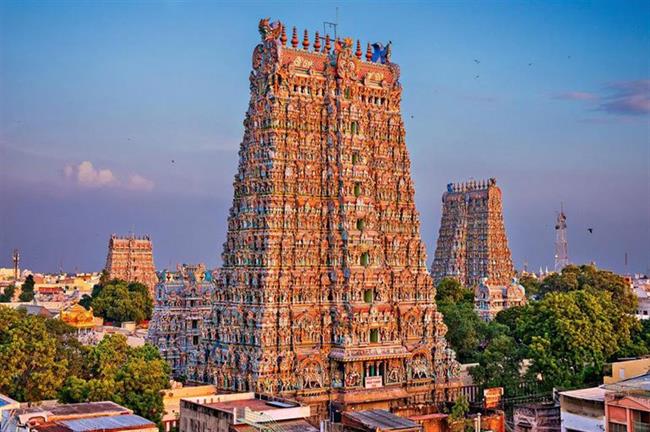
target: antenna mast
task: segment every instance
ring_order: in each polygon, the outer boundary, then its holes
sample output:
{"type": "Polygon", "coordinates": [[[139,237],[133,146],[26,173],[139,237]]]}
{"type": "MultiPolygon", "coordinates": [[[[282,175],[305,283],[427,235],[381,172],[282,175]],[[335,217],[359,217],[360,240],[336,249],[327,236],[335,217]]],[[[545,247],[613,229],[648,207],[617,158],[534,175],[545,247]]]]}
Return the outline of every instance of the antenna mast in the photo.
{"type": "Polygon", "coordinates": [[[336,11],[335,20],[334,22],[324,21],[323,24],[323,36],[320,37],[324,39],[324,35],[330,34],[328,32],[333,30],[334,35],[333,39],[336,40],[337,36],[338,18],[338,7],[336,7],[336,11]]]}
{"type": "Polygon", "coordinates": [[[563,210],[563,203],[561,203],[561,210],[557,216],[555,228],[556,233],[555,246],[555,272],[561,272],[563,268],[569,265],[568,250],[568,244],[566,234],[567,225],[566,222],[566,217],[563,210]]]}

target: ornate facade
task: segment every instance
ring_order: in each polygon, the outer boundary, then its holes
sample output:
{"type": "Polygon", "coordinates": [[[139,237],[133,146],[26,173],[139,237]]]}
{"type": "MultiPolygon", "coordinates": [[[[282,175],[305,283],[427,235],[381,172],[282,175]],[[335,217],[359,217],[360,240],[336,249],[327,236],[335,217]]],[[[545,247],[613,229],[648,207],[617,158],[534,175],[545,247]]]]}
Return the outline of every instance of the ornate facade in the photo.
{"type": "Polygon", "coordinates": [[[476,311],[483,320],[488,321],[492,320],[499,311],[512,307],[525,305],[527,301],[525,289],[514,276],[508,285],[489,285],[485,277],[478,286],[474,289],[475,295],[475,307],[476,311]]]}
{"type": "Polygon", "coordinates": [[[207,336],[208,320],[211,315],[211,303],[214,293],[213,272],[206,270],[204,265],[181,265],[176,272],[162,271],[160,277],[160,283],[156,286],[154,311],[149,326],[147,340],[159,348],[161,354],[169,363],[174,377],[179,378],[183,377],[192,381],[199,381],[204,377],[205,358],[209,350],[206,344],[208,340],[207,336]]]}
{"type": "Polygon", "coordinates": [[[152,243],[149,236],[138,237],[133,235],[123,236],[112,235],[109,241],[108,254],[105,269],[110,279],[121,279],[130,282],[139,282],[145,285],[149,288],[150,293],[153,297],[154,288],[158,281],[154,264],[153,255],[152,243]]]}
{"type": "Polygon", "coordinates": [[[431,271],[436,283],[445,277],[452,277],[469,287],[477,287],[485,277],[488,285],[508,286],[515,273],[504,225],[502,207],[502,194],[494,178],[484,181],[472,181],[460,184],[449,183],[442,199],[443,209],[435,256],[431,271]]]}
{"type": "Polygon", "coordinates": [[[295,27],[289,47],[283,25],[262,20],[259,27],[262,41],[253,51],[250,79],[251,100],[244,122],[245,128],[229,217],[210,335],[213,343],[207,380],[213,380],[220,388],[287,394],[309,403],[321,417],[328,402],[343,408],[355,405],[387,407],[430,400],[441,395],[459,367],[445,341],[446,328],[435,304],[435,289],[427,268],[426,250],[421,240],[400,103],[401,99],[400,68],[390,60],[390,45],[368,44],[365,59],[359,42],[315,37],[311,43],[306,30],[300,46],[295,27]]]}

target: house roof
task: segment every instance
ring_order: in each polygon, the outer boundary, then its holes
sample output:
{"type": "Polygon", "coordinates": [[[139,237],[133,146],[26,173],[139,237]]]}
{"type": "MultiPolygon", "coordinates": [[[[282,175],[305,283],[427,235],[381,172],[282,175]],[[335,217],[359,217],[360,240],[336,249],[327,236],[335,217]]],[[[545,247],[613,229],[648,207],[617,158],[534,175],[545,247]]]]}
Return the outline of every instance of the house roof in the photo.
{"type": "Polygon", "coordinates": [[[378,428],[382,430],[391,431],[398,431],[404,429],[419,428],[420,426],[416,423],[408,419],[399,416],[385,410],[377,409],[372,410],[343,412],[343,415],[362,424],[363,426],[374,430],[378,428]]]}
{"type": "Polygon", "coordinates": [[[606,388],[600,387],[591,387],[593,388],[588,388],[568,391],[560,392],[560,395],[572,398],[584,400],[597,401],[602,402],[605,400],[605,396],[607,392],[606,388]]]}

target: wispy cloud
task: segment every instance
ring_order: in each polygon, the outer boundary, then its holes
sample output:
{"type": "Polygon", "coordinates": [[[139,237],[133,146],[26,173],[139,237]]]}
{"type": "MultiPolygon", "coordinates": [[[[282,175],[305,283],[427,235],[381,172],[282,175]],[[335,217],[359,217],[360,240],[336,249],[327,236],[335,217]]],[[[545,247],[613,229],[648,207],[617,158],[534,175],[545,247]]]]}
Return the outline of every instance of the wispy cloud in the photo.
{"type": "Polygon", "coordinates": [[[621,81],[608,84],[606,88],[610,92],[603,99],[599,107],[599,109],[612,114],[627,115],[641,115],[650,113],[650,80],[637,80],[635,81],[621,81]]]}
{"type": "Polygon", "coordinates": [[[641,80],[619,81],[606,84],[599,93],[578,91],[573,91],[557,94],[552,97],[555,99],[586,102],[591,110],[600,111],[610,114],[621,116],[634,116],[650,114],[650,80],[643,79],[641,80]]]}
{"type": "Polygon", "coordinates": [[[567,92],[555,95],[554,98],[557,99],[565,100],[582,101],[586,101],[598,99],[598,96],[595,94],[587,92],[574,91],[572,92],[567,92]]]}
{"type": "Polygon", "coordinates": [[[109,168],[96,168],[91,161],[84,161],[78,164],[69,164],[64,167],[63,172],[65,178],[70,181],[74,182],[78,185],[85,188],[120,188],[137,191],[149,191],[153,189],[155,185],[153,181],[146,178],[138,174],[132,174],[123,180],[119,179],[109,168]]]}

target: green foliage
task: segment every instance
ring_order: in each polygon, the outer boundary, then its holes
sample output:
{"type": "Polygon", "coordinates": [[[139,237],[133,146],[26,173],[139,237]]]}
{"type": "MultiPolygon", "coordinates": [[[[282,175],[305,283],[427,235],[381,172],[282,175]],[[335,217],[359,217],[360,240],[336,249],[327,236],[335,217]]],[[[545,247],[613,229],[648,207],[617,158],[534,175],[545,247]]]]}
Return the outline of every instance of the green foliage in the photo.
{"type": "Polygon", "coordinates": [[[439,310],[443,315],[443,320],[448,329],[446,337],[450,347],[454,349],[460,362],[469,362],[474,361],[479,348],[483,343],[483,335],[487,326],[474,311],[474,295],[472,290],[465,288],[456,279],[446,278],[437,285],[436,300],[439,310]]]}
{"type": "Polygon", "coordinates": [[[637,305],[637,300],[632,289],[624,278],[612,272],[597,269],[594,265],[585,265],[579,266],[571,265],[564,268],[560,274],[553,274],[543,280],[540,287],[539,293],[541,297],[554,292],[568,292],[582,290],[598,292],[607,291],[612,294],[612,299],[628,313],[634,313],[637,305]]]}
{"type": "Polygon", "coordinates": [[[635,299],[629,299],[633,292],[621,277],[610,272],[599,270],[592,266],[567,266],[561,274],[550,276],[540,284],[539,301],[532,301],[526,306],[510,308],[499,313],[484,335],[488,342],[484,351],[477,355],[479,365],[470,371],[477,383],[488,386],[503,386],[508,394],[514,394],[517,385],[519,365],[522,359],[530,359],[530,366],[524,378],[529,382],[537,382],[542,389],[581,386],[599,382],[603,373],[603,365],[619,357],[642,355],[650,352],[650,323],[642,323],[629,313],[634,310],[635,299]]]}
{"type": "Polygon", "coordinates": [[[530,275],[524,275],[519,278],[519,283],[525,288],[526,294],[529,299],[533,299],[537,297],[541,287],[541,282],[536,278],[530,275]]]}
{"type": "Polygon", "coordinates": [[[466,415],[469,411],[470,406],[467,397],[464,395],[460,395],[456,400],[451,410],[449,417],[450,420],[453,421],[464,419],[466,415]]]}
{"type": "Polygon", "coordinates": [[[150,319],[153,311],[153,301],[149,295],[147,287],[139,283],[130,283],[120,280],[112,280],[103,285],[96,285],[93,289],[91,299],[82,299],[84,308],[88,303],[93,309],[95,314],[102,317],[108,321],[115,322],[135,321],[139,322],[150,319]]]}
{"type": "Polygon", "coordinates": [[[2,364],[2,373],[0,373],[0,392],[20,401],[33,401],[56,398],[57,389],[63,384],[68,366],[68,362],[59,345],[57,337],[49,332],[44,318],[37,316],[30,316],[23,311],[0,307],[0,364],[2,364]]]}
{"type": "Polygon", "coordinates": [[[25,281],[21,287],[21,292],[18,299],[22,302],[31,302],[34,298],[34,287],[35,283],[32,275],[28,275],[25,281]]]}
{"type": "Polygon", "coordinates": [[[0,361],[3,367],[0,377],[0,392],[22,402],[56,398],[65,403],[91,401],[112,400],[155,422],[159,422],[163,412],[161,390],[168,387],[170,370],[167,362],[162,359],[157,349],[149,344],[135,348],[128,347],[124,335],[107,335],[96,347],[83,347],[75,337],[75,329],[61,321],[27,314],[24,310],[16,310],[0,306],[0,361]]]}
{"type": "Polygon", "coordinates": [[[86,359],[85,368],[88,372],[86,380],[74,375],[68,378],[59,393],[60,399],[67,402],[78,402],[104,400],[109,399],[133,409],[136,414],[141,415],[155,422],[159,422],[163,413],[161,390],[168,387],[168,383],[170,371],[167,362],[162,359],[155,347],[148,345],[142,347],[132,348],[126,344],[126,338],[121,335],[111,335],[104,338],[97,346],[92,348],[86,359]]]}
{"type": "Polygon", "coordinates": [[[474,294],[472,290],[462,286],[460,282],[451,278],[444,278],[438,283],[436,294],[436,301],[438,304],[443,303],[468,303],[472,305],[474,304],[474,294]]]}
{"type": "Polygon", "coordinates": [[[7,303],[12,301],[16,289],[15,285],[10,285],[6,287],[5,287],[3,292],[0,296],[0,303],[7,303]]]}

